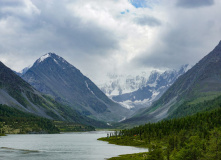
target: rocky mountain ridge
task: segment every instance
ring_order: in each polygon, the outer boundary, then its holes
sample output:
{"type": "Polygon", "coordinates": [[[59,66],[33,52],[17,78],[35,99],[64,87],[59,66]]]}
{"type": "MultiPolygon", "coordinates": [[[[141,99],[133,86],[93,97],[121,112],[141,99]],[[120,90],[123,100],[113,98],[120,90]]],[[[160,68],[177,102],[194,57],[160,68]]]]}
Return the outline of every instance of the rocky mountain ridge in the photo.
{"type": "Polygon", "coordinates": [[[48,53],[39,58],[33,65],[22,77],[26,81],[30,84],[36,89],[42,93],[53,96],[56,100],[71,107],[79,112],[84,115],[97,119],[105,121],[118,121],[130,115],[130,111],[118,104],[109,99],[91,80],[85,76],[75,67],[69,63],[64,59],[54,53],[48,53]]]}
{"type": "Polygon", "coordinates": [[[134,76],[122,76],[112,75],[110,78],[111,80],[100,88],[115,101],[118,102],[128,109],[137,110],[141,108],[150,106],[153,102],[157,100],[170,86],[174,83],[177,78],[191,68],[191,66],[187,64],[186,65],[182,65],[178,70],[172,69],[174,70],[167,70],[163,72],[158,71],[156,70],[152,71],[150,75],[144,72],[140,75],[134,76]],[[126,92],[130,91],[124,89],[129,87],[132,92],[127,93],[126,92]],[[115,95],[112,93],[118,94],[120,95],[115,95]],[[115,92],[118,91],[120,92],[115,92]]]}
{"type": "Polygon", "coordinates": [[[9,68],[5,66],[1,61],[0,64],[0,104],[7,105],[7,106],[12,107],[24,112],[31,113],[38,116],[43,117],[54,120],[74,122],[74,123],[79,124],[92,125],[98,127],[102,127],[106,126],[103,122],[99,122],[81,115],[75,110],[69,107],[70,106],[63,105],[59,103],[51,97],[49,96],[44,95],[36,90],[29,84],[26,82],[16,74],[9,68]]]}

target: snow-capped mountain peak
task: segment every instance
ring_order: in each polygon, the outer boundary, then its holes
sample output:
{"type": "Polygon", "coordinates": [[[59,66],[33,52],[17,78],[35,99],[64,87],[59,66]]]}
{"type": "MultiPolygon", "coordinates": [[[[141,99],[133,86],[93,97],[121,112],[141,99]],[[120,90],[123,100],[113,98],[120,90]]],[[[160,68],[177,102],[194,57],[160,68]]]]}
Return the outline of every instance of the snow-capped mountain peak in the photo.
{"type": "Polygon", "coordinates": [[[43,61],[49,57],[50,57],[51,53],[48,53],[44,55],[39,58],[38,61],[39,63],[43,61]]]}
{"type": "Polygon", "coordinates": [[[49,53],[46,54],[40,57],[40,58],[36,60],[33,66],[35,67],[43,63],[48,63],[50,60],[50,63],[51,65],[48,66],[51,67],[51,66],[53,62],[55,64],[53,65],[58,65],[62,68],[64,69],[71,68],[75,70],[76,68],[66,61],[66,60],[59,56],[54,53],[49,52],[49,53]]]}
{"type": "Polygon", "coordinates": [[[37,61],[35,62],[40,63],[44,61],[49,58],[51,58],[57,63],[58,60],[61,60],[62,62],[66,62],[63,58],[59,56],[54,53],[53,53],[50,52],[42,56],[38,59],[37,60],[37,61]]]}

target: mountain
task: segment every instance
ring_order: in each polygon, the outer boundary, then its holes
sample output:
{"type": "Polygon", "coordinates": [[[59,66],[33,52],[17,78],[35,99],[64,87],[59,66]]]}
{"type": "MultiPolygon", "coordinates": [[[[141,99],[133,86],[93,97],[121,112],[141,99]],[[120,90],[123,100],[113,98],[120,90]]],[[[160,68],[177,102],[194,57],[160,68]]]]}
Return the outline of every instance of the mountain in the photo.
{"type": "Polygon", "coordinates": [[[19,72],[21,74],[19,75],[24,75],[31,67],[31,65],[27,67],[26,67],[19,72]]]}
{"type": "Polygon", "coordinates": [[[130,111],[118,104],[109,99],[91,80],[85,76],[76,68],[61,57],[53,53],[48,53],[39,58],[33,65],[22,77],[26,81],[30,84],[36,89],[42,93],[53,96],[56,100],[62,103],[70,106],[78,111],[82,114],[93,118],[105,121],[118,121],[130,115],[130,111]]]}
{"type": "Polygon", "coordinates": [[[21,76],[26,73],[29,69],[30,67],[31,69],[31,65],[27,67],[26,67],[20,71],[18,72],[14,71],[14,73],[15,73],[19,76],[21,76]]]}
{"type": "Polygon", "coordinates": [[[147,81],[142,87],[137,90],[133,92],[116,96],[111,97],[114,101],[121,102],[121,104],[124,104],[124,106],[137,110],[140,108],[143,108],[149,106],[161,96],[175,81],[178,77],[186,72],[190,67],[190,65],[186,65],[188,64],[181,66],[179,70],[169,70],[162,73],[156,71],[152,71],[147,81]]]}
{"type": "Polygon", "coordinates": [[[98,84],[98,86],[101,90],[103,92],[108,96],[110,97],[120,95],[127,93],[130,93],[137,90],[145,85],[148,79],[148,74],[145,72],[143,72],[139,75],[134,76],[130,75],[123,75],[111,74],[107,74],[107,80],[104,82],[100,84],[98,84]]]}
{"type": "Polygon", "coordinates": [[[67,121],[88,125],[93,125],[97,127],[104,127],[105,125],[101,122],[99,122],[89,118],[83,116],[73,109],[67,106],[60,104],[52,98],[48,96],[42,94],[36,90],[29,84],[17,75],[10,69],[7,67],[1,62],[0,63],[0,104],[6,105],[20,110],[21,111],[34,114],[38,116],[61,121],[67,121]]]}
{"type": "Polygon", "coordinates": [[[212,51],[184,74],[178,78],[174,84],[149,108],[138,113],[133,117],[121,123],[128,124],[141,124],[149,122],[155,122],[161,120],[165,118],[175,118],[193,114],[203,109],[204,108],[199,108],[197,104],[203,103],[205,101],[211,100],[221,95],[221,40],[213,51],[212,51]]]}

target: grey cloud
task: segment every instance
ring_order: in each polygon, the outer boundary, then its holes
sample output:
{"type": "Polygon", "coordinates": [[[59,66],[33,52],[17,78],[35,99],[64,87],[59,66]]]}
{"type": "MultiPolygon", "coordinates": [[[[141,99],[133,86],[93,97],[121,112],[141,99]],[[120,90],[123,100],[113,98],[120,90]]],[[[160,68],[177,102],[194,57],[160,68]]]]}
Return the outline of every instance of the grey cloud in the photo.
{"type": "Polygon", "coordinates": [[[0,1],[0,19],[4,18],[8,18],[6,17],[14,15],[12,11],[14,10],[14,12],[17,8],[22,7],[24,6],[24,2],[19,0],[18,1],[14,0],[4,0],[0,1]]]}
{"type": "Polygon", "coordinates": [[[133,63],[137,65],[137,67],[142,66],[160,68],[176,68],[181,65],[189,63],[190,64],[194,64],[197,62],[212,50],[216,46],[220,39],[221,31],[218,24],[221,24],[218,18],[214,11],[214,17],[211,13],[209,16],[207,12],[200,12],[202,13],[195,14],[193,18],[191,18],[187,15],[180,13],[173,17],[175,21],[169,25],[165,30],[158,35],[157,40],[151,48],[149,48],[142,54],[136,58],[135,58],[133,63]],[[205,17],[202,19],[198,18],[200,17],[205,17]],[[212,15],[213,19],[210,19],[212,15]]]}
{"type": "MultiPolygon", "coordinates": [[[[36,0],[38,1],[32,1],[36,7],[40,10],[40,14],[30,14],[26,16],[26,13],[18,14],[14,13],[10,14],[6,13],[0,13],[0,24],[5,24],[0,26],[1,27],[0,34],[0,54],[1,60],[5,60],[5,64],[11,68],[18,71],[31,64],[38,58],[44,54],[50,52],[54,52],[63,57],[86,74],[90,73],[96,75],[100,70],[105,70],[106,66],[105,65],[112,66],[108,64],[101,63],[110,56],[113,50],[118,50],[120,40],[119,35],[115,35],[112,31],[102,26],[99,26],[96,22],[90,21],[84,21],[75,15],[74,12],[70,12],[66,7],[66,3],[58,1],[55,3],[49,4],[44,1],[36,0]],[[105,66],[101,69],[100,66],[105,66]]],[[[19,9],[24,8],[27,6],[19,6],[19,9]]]]}
{"type": "Polygon", "coordinates": [[[214,0],[177,0],[176,6],[186,8],[193,8],[206,6],[210,6],[214,4],[214,0]]]}
{"type": "Polygon", "coordinates": [[[60,37],[56,40],[58,40],[61,46],[62,44],[64,48],[73,48],[79,52],[82,52],[88,54],[95,54],[104,55],[108,54],[107,50],[117,49],[118,47],[118,41],[113,34],[109,31],[103,28],[99,27],[91,22],[92,23],[88,23],[83,27],[79,27],[80,23],[78,19],[76,17],[75,21],[73,21],[69,24],[67,22],[65,26],[57,26],[54,28],[56,31],[57,35],[56,36],[60,37]],[[71,24],[72,27],[67,26],[71,24]],[[60,42],[63,40],[64,43],[60,42]]]}
{"type": "Polygon", "coordinates": [[[0,20],[3,19],[12,18],[16,20],[16,21],[19,20],[25,22],[27,24],[29,24],[29,21],[34,18],[33,17],[38,15],[37,11],[36,10],[38,9],[33,10],[32,5],[31,7],[31,3],[32,2],[28,3],[23,0],[7,0],[9,1],[2,0],[4,1],[0,1],[0,20]]]}
{"type": "Polygon", "coordinates": [[[0,8],[7,7],[5,6],[9,7],[13,7],[22,6],[24,5],[24,2],[21,0],[1,0],[0,3],[0,8]]]}
{"type": "Polygon", "coordinates": [[[161,25],[161,21],[153,17],[149,16],[142,16],[144,17],[139,17],[135,18],[135,22],[140,25],[144,26],[147,25],[151,27],[160,26],[161,25]]]}
{"type": "MultiPolygon", "coordinates": [[[[160,19],[156,19],[155,15],[151,16],[146,16],[135,18],[133,22],[139,24],[139,28],[146,25],[154,27],[154,31],[149,40],[152,46],[150,48],[147,40],[147,45],[142,46],[143,51],[147,46],[149,47],[144,53],[138,53],[139,56],[127,63],[124,62],[120,65],[112,55],[124,53],[124,49],[120,46],[126,35],[114,31],[99,25],[96,21],[87,21],[78,17],[74,12],[70,12],[66,7],[69,0],[59,1],[31,0],[40,12],[30,12],[26,14],[25,10],[27,6],[22,4],[22,1],[17,1],[20,3],[5,3],[1,6],[1,2],[8,2],[0,0],[0,55],[1,59],[7,61],[6,65],[16,70],[16,66],[20,69],[29,65],[42,55],[48,52],[54,52],[63,57],[78,68],[88,74],[97,74],[98,78],[102,77],[98,73],[107,71],[128,70],[128,66],[135,70],[142,68],[166,68],[174,68],[186,63],[195,63],[211,50],[219,42],[221,33],[219,17],[221,3],[217,0],[215,5],[210,8],[203,10],[197,8],[190,10],[182,9],[180,10],[177,6],[183,7],[188,6],[193,2],[192,6],[205,6],[206,2],[199,0],[198,2],[186,0],[178,3],[177,1],[169,2],[165,1],[166,6],[162,10],[165,14],[165,18],[159,14],[160,19]],[[3,12],[8,5],[10,9],[9,13],[3,12]],[[123,68],[117,68],[119,65],[123,68]],[[199,5],[199,1],[201,1],[201,5],[199,5]]],[[[16,0],[10,2],[17,2],[16,0]]]]}
{"type": "MultiPolygon", "coordinates": [[[[176,47],[171,45],[167,47],[157,46],[155,46],[155,49],[150,53],[149,54],[147,50],[145,54],[144,52],[143,55],[138,57],[135,59],[134,60],[135,65],[138,67],[143,66],[148,67],[152,67],[160,69],[165,68],[176,68],[184,64],[189,63],[188,59],[189,60],[190,59],[189,54],[185,54],[185,51],[189,52],[188,51],[187,49],[181,50],[177,50],[174,48],[179,48],[177,45],[176,47]],[[158,47],[160,48],[157,48],[158,47]]],[[[180,48],[184,49],[181,47],[180,47],[180,48]]]]}
{"type": "Polygon", "coordinates": [[[83,23],[81,19],[69,12],[63,2],[58,3],[54,3],[50,6],[36,1],[35,5],[42,10],[40,15],[34,15],[26,17],[25,16],[9,15],[13,22],[16,22],[16,26],[10,26],[19,34],[15,35],[7,35],[7,38],[5,37],[0,38],[0,42],[4,40],[9,40],[3,43],[9,43],[10,49],[8,50],[15,50],[19,47],[21,52],[24,47],[23,53],[27,52],[28,50],[36,52],[39,52],[39,56],[44,53],[49,51],[62,52],[66,51],[73,54],[71,56],[83,56],[82,54],[94,55],[98,55],[105,56],[108,52],[110,50],[118,48],[119,39],[110,31],[97,25],[96,23],[90,22],[83,23]],[[19,36],[19,42],[17,40],[19,36]]]}

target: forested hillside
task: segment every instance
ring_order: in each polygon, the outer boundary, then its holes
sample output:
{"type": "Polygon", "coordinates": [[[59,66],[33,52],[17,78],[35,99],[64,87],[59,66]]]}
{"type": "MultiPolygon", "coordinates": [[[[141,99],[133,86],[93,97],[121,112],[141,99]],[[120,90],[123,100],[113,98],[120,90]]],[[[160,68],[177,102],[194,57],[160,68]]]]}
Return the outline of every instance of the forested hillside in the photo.
{"type": "Polygon", "coordinates": [[[0,105],[0,135],[9,134],[14,134],[20,133],[18,134],[33,133],[57,133],[62,132],[89,131],[94,131],[95,129],[94,127],[80,124],[78,123],[73,122],[55,121],[40,117],[37,116],[29,113],[23,112],[14,108],[4,105],[0,105]]]}
{"type": "Polygon", "coordinates": [[[45,118],[35,116],[35,115],[23,112],[14,108],[9,107],[5,105],[1,105],[0,103],[0,134],[15,133],[59,133],[59,129],[53,124],[53,121],[45,118]]]}
{"type": "MultiPolygon", "coordinates": [[[[181,118],[177,119],[166,120],[156,123],[149,123],[135,128],[122,130],[118,132],[117,136],[113,136],[109,138],[103,138],[102,140],[108,141],[115,144],[148,147],[150,152],[136,155],[130,155],[134,158],[140,158],[145,156],[147,160],[159,160],[163,159],[172,160],[192,160],[221,159],[221,107],[220,103],[213,102],[219,107],[211,111],[205,111],[194,115],[181,118]]],[[[213,107],[214,103],[210,103],[213,105],[207,107],[213,107]]]]}

